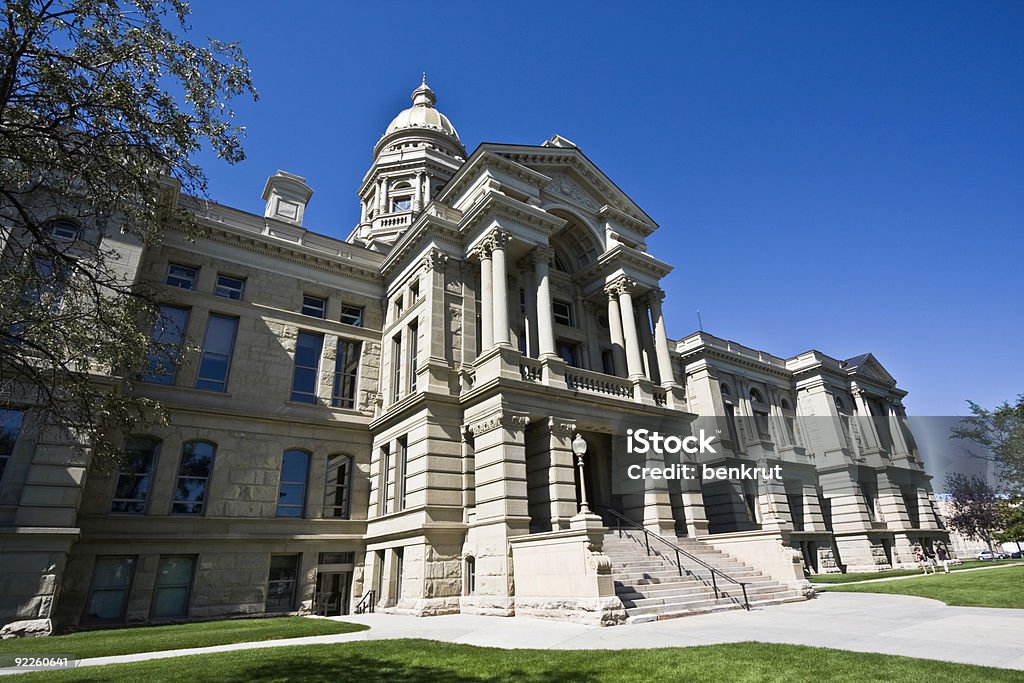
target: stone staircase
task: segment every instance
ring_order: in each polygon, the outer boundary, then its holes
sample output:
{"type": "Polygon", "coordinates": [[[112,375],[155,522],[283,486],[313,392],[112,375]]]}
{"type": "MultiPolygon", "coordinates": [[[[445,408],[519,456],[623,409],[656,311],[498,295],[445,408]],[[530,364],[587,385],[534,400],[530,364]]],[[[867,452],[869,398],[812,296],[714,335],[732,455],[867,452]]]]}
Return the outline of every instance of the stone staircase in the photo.
{"type": "MultiPolygon", "coordinates": [[[[675,550],[651,538],[651,555],[647,554],[642,531],[626,529],[606,533],[602,552],[611,559],[616,592],[624,607],[630,623],[673,618],[716,611],[744,608],[742,588],[718,575],[719,598],[715,597],[710,571],[687,557],[681,556],[683,568],[691,573],[680,576],[675,561],[675,550]]],[[[680,537],[674,542],[682,549],[723,573],[747,585],[747,594],[751,608],[804,600],[800,592],[783,585],[757,570],[698,540],[680,537]]]]}

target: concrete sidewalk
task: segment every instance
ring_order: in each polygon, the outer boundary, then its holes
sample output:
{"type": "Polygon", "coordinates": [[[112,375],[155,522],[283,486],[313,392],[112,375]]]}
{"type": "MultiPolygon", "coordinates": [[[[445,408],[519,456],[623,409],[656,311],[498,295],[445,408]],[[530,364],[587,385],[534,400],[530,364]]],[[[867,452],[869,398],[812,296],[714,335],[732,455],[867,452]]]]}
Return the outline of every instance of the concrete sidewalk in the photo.
{"type": "Polygon", "coordinates": [[[76,666],[92,666],[218,652],[313,644],[324,644],[383,639],[418,638],[496,648],[575,649],[620,649],[678,647],[748,641],[794,644],[889,654],[1024,670],[1024,610],[947,606],[937,601],[910,596],[848,593],[826,593],[813,600],[752,610],[717,613],[664,621],[604,628],[522,617],[511,618],[458,615],[423,618],[387,614],[351,615],[336,619],[371,626],[370,630],[356,633],[237,644],[80,660],[76,666]]]}

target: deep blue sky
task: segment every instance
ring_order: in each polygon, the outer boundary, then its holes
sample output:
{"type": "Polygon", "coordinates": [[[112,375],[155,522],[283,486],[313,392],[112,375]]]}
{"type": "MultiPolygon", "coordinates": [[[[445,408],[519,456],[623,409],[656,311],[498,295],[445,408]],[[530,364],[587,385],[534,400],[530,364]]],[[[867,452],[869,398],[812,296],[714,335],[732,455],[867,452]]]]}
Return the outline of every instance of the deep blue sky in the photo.
{"type": "Polygon", "coordinates": [[[556,132],[572,140],[662,226],[650,240],[651,251],[676,267],[666,281],[669,334],[677,338],[695,331],[698,307],[708,332],[786,357],[811,348],[842,358],[871,350],[909,392],[908,411],[920,415],[960,415],[968,398],[989,406],[1024,392],[1021,260],[1024,244],[1024,2],[541,3],[313,2],[195,2],[192,23],[196,34],[242,42],[261,96],[257,104],[238,103],[239,120],[247,126],[247,160],[236,167],[206,161],[214,200],[259,213],[265,178],[280,168],[306,176],[315,193],[305,216],[308,228],[343,238],[358,220],[357,186],[371,161],[372,147],[424,72],[470,152],[483,141],[538,144],[556,132]]]}

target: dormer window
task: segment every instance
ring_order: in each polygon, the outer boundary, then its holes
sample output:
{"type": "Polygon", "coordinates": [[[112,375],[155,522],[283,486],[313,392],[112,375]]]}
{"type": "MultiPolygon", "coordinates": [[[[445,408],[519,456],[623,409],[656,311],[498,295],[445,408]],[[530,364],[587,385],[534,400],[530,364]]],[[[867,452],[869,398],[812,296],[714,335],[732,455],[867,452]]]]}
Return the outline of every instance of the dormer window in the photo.
{"type": "Polygon", "coordinates": [[[67,221],[60,221],[53,224],[49,232],[54,238],[67,241],[74,241],[80,238],[80,232],[77,226],[67,221]]]}

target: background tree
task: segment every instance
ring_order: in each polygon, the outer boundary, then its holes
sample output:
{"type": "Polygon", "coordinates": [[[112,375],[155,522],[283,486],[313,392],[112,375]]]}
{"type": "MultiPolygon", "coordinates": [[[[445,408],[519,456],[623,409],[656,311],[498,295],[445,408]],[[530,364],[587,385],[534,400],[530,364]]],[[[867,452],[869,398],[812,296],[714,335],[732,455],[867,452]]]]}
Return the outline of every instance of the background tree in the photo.
{"type": "Polygon", "coordinates": [[[179,0],[8,0],[0,11],[0,381],[0,401],[33,404],[48,424],[60,426],[98,454],[117,452],[117,431],[125,431],[155,407],[134,394],[125,378],[140,370],[146,358],[149,328],[156,310],[152,293],[134,282],[114,242],[142,245],[158,242],[169,219],[189,223],[190,213],[175,206],[179,190],[196,197],[206,196],[206,178],[194,159],[206,147],[231,164],[242,159],[241,128],[234,124],[230,101],[239,96],[256,97],[247,63],[236,45],[212,40],[201,46],[187,40],[189,5],[179,0]]]}
{"type": "Polygon", "coordinates": [[[1000,524],[1001,530],[994,535],[995,539],[1001,543],[1015,543],[1018,551],[1022,549],[1021,544],[1024,540],[1024,496],[1001,501],[1000,506],[1000,524]]]}
{"type": "Polygon", "coordinates": [[[983,478],[976,476],[968,476],[957,473],[949,473],[946,478],[946,489],[951,498],[950,503],[950,513],[947,517],[948,526],[967,538],[982,541],[992,551],[992,540],[996,531],[1001,527],[1002,522],[1000,506],[1001,501],[995,489],[983,478]]]}
{"type": "Polygon", "coordinates": [[[978,448],[967,450],[971,455],[994,462],[997,467],[997,472],[1013,493],[1018,494],[1024,493],[1024,394],[1020,394],[1014,404],[1004,402],[990,411],[969,400],[971,415],[965,418],[951,430],[951,438],[973,442],[978,448]]]}

